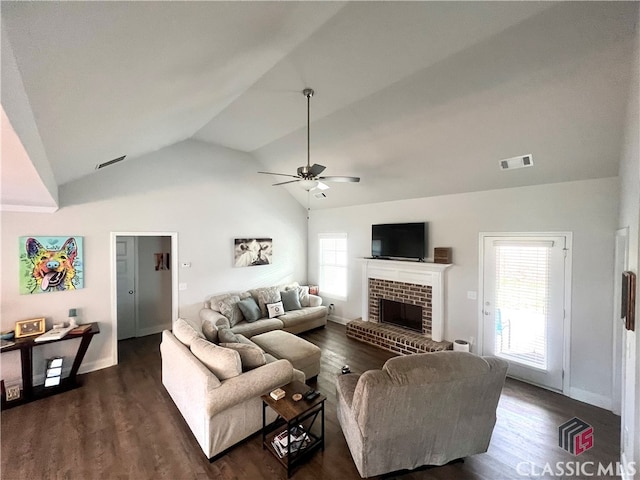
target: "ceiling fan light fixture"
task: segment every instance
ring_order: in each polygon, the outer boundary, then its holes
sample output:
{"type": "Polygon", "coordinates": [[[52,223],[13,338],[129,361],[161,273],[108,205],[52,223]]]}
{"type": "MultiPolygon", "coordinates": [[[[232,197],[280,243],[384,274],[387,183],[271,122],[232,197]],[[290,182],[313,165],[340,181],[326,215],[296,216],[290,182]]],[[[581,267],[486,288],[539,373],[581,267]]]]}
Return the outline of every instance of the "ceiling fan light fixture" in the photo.
{"type": "Polygon", "coordinates": [[[304,190],[309,191],[317,187],[319,182],[316,180],[309,179],[305,179],[298,182],[298,183],[304,190]]]}

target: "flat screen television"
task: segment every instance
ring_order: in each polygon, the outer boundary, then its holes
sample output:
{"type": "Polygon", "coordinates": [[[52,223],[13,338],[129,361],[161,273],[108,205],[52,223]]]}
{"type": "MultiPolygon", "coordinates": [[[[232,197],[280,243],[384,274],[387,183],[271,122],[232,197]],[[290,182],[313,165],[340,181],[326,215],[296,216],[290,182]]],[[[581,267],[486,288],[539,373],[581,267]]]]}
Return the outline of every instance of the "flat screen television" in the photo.
{"type": "Polygon", "coordinates": [[[386,224],[372,225],[372,257],[377,258],[395,258],[424,260],[426,256],[427,242],[427,222],[420,222],[418,223],[408,223],[386,224]]]}

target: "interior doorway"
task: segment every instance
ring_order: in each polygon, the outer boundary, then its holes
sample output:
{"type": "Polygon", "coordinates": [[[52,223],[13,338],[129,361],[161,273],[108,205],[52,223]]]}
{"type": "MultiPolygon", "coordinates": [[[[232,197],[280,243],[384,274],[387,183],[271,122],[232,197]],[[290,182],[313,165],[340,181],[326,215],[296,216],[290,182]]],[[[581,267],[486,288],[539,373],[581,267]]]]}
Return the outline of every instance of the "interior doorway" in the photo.
{"type": "Polygon", "coordinates": [[[177,234],[173,232],[114,232],[111,237],[112,253],[112,290],[113,358],[116,365],[119,360],[119,342],[125,342],[130,339],[156,335],[165,329],[170,329],[177,316],[177,234]]]}

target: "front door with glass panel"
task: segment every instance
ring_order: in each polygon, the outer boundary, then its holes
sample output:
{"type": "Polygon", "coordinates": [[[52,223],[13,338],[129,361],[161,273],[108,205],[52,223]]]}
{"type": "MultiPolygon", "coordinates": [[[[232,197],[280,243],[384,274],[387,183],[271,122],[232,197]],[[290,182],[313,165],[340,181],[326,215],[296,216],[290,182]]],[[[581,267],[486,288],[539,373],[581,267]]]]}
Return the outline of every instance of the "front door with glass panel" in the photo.
{"type": "Polygon", "coordinates": [[[565,260],[568,252],[566,236],[533,235],[529,236],[483,236],[483,351],[485,355],[495,355],[509,361],[509,375],[554,390],[563,391],[563,363],[565,295],[565,260]]]}

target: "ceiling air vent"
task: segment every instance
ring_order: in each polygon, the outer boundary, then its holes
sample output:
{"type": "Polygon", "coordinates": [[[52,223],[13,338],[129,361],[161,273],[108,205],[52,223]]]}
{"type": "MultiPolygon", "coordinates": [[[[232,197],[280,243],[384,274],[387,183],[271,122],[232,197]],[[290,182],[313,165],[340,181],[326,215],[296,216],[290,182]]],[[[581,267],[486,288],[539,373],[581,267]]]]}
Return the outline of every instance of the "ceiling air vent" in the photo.
{"type": "Polygon", "coordinates": [[[502,160],[499,161],[500,168],[503,170],[515,169],[529,167],[533,165],[532,154],[527,154],[529,155],[524,155],[502,160]]]}
{"type": "Polygon", "coordinates": [[[119,162],[125,159],[126,155],[122,155],[124,156],[119,157],[103,163],[96,165],[96,170],[101,169],[119,162]]]}

